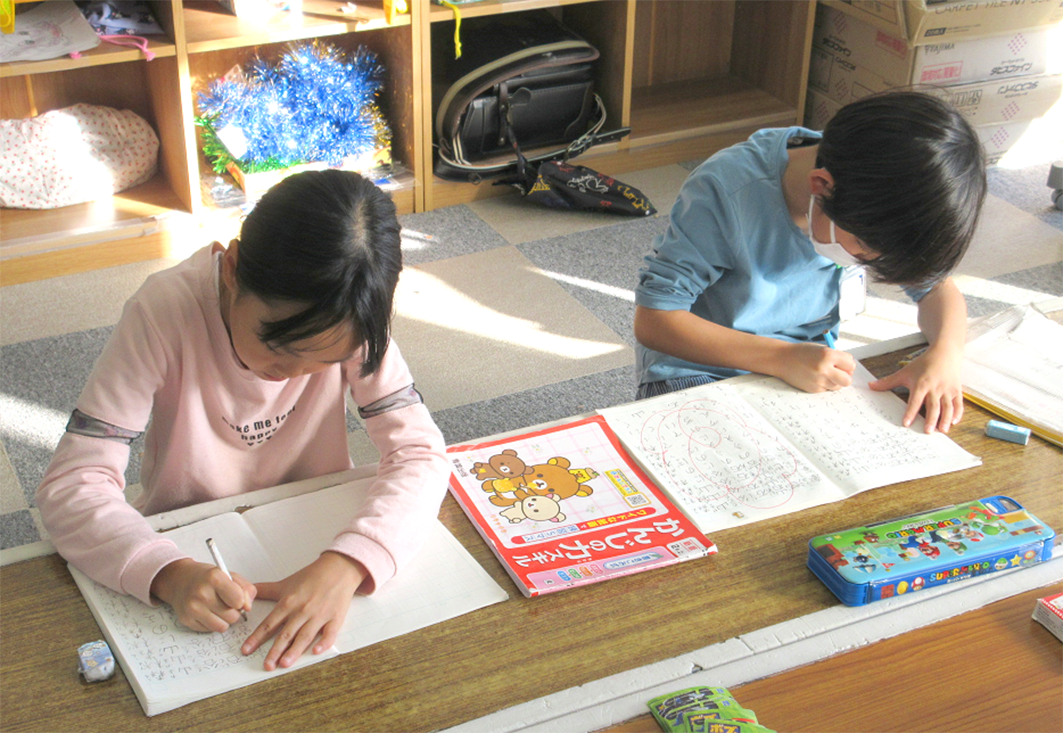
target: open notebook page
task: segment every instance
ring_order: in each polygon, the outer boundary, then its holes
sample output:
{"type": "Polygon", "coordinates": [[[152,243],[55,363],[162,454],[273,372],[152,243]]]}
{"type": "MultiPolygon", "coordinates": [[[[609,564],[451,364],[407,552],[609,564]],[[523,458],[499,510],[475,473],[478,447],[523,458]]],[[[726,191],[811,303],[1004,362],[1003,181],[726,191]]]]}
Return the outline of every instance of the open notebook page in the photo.
{"type": "MultiPolygon", "coordinates": [[[[275,604],[256,600],[247,622],[239,621],[222,634],[195,633],[180,626],[169,606],[150,607],[96,584],[71,566],[71,571],[114,650],[147,715],[153,715],[207,697],[258,682],[335,656],[442,621],[509,598],[440,522],[434,522],[423,548],[412,563],[372,596],[355,596],[336,647],[322,655],[305,654],[294,667],[267,672],[261,669],[269,644],[247,658],[240,653],[241,644],[275,604]]],[[[256,582],[283,578],[316,558],[354,510],[361,481],[260,506],[241,515],[229,512],[166,533],[180,548],[202,562],[212,562],[204,541],[212,536],[219,545],[230,571],[256,582]]]]}
{"type": "Polygon", "coordinates": [[[1053,321],[1029,306],[1017,306],[980,321],[971,327],[965,353],[963,376],[965,392],[988,408],[1003,415],[1008,419],[1028,426],[1047,439],[1063,445],[1063,325],[1053,321]]]}
{"type": "Polygon", "coordinates": [[[892,393],[872,392],[866,384],[874,378],[859,364],[853,386],[836,392],[807,394],[771,377],[749,376],[702,386],[601,411],[628,449],[641,461],[704,532],[733,527],[838,500],[867,489],[978,465],[980,461],[942,434],[924,435],[922,418],[906,429],[900,425],[905,403],[892,393]]]}

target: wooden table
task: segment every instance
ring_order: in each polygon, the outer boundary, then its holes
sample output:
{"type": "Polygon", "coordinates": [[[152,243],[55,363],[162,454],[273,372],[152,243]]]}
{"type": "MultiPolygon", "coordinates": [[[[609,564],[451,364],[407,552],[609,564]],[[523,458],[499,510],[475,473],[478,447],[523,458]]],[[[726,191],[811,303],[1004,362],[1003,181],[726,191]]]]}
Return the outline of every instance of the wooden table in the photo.
{"type": "MultiPolygon", "coordinates": [[[[619,672],[666,659],[838,604],[835,598],[805,566],[807,540],[814,535],[995,494],[1010,495],[1054,529],[1063,528],[1063,451],[1034,437],[1025,447],[983,436],[989,413],[969,405],[963,420],[949,434],[959,445],[983,459],[981,467],[868,491],[846,500],[711,535],[721,550],[717,556],[533,599],[523,598],[450,496],[441,511],[441,520],[512,597],[506,602],[270,680],[147,719],[121,672],[106,683],[84,684],[78,680],[75,651],[78,645],[101,634],[59,556],[42,557],[0,568],[0,707],[4,731],[240,731],[289,730],[426,731],[449,727],[512,705],[558,692],[619,672]]],[[[895,370],[897,353],[863,362],[878,377],[895,370]]],[[[932,705],[933,690],[912,690],[912,705],[932,705]]],[[[947,664],[966,664],[960,647],[947,664]]],[[[1002,646],[1020,642],[1007,637],[998,640],[1002,646]]]]}
{"type": "MultiPolygon", "coordinates": [[[[1063,590],[1059,585],[1024,592],[959,616],[811,664],[728,689],[743,706],[755,712],[761,724],[791,733],[819,733],[823,731],[859,731],[863,733],[910,733],[1006,731],[1010,733],[1058,733],[1063,730],[1063,643],[1030,617],[1037,599],[1063,590]],[[914,705],[915,698],[930,702],[914,705]]],[[[649,712],[625,723],[604,729],[599,733],[660,733],[661,728],[649,712]]]]}

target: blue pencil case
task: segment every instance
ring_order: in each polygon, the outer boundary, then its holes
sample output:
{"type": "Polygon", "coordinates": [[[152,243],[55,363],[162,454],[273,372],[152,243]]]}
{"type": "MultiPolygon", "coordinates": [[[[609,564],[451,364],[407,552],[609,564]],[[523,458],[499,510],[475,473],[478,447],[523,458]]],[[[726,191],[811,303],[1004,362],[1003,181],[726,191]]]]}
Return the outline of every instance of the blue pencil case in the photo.
{"type": "Polygon", "coordinates": [[[1038,563],[1051,557],[1055,532],[1008,496],[995,496],[816,537],[809,541],[808,567],[846,605],[855,606],[981,575],[1038,563]]]}

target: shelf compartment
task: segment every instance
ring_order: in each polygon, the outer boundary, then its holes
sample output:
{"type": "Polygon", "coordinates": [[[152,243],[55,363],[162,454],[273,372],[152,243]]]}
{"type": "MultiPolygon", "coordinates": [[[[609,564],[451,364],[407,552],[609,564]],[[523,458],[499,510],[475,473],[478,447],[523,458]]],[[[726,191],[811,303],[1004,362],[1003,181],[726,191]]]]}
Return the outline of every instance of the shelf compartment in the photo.
{"type": "MultiPolygon", "coordinates": [[[[550,9],[564,6],[593,4],[605,0],[484,0],[480,2],[464,4],[458,6],[461,18],[465,18],[541,9],[550,9]]],[[[450,20],[454,20],[455,16],[452,9],[431,2],[429,14],[430,22],[438,22],[450,20]]],[[[613,4],[615,0],[608,0],[613,4]]]]}
{"type": "Polygon", "coordinates": [[[351,33],[410,26],[410,14],[397,15],[392,26],[387,23],[381,3],[358,2],[356,16],[340,12],[347,3],[324,0],[303,0],[303,13],[295,14],[283,11],[259,20],[239,18],[223,10],[218,3],[207,0],[185,0],[183,17],[189,55],[277,43],[290,42],[351,33]]]}
{"type": "MultiPolygon", "coordinates": [[[[15,62],[0,64],[0,78],[12,77],[63,71],[136,61],[145,61],[146,57],[141,49],[102,42],[98,47],[82,52],[80,58],[74,59],[67,55],[52,59],[28,62],[15,62]]],[[[148,35],[148,47],[157,59],[176,56],[176,47],[172,42],[148,35]]]]}
{"type": "MultiPolygon", "coordinates": [[[[392,159],[412,172],[416,170],[414,147],[413,74],[409,59],[412,55],[412,28],[408,23],[354,34],[348,33],[327,38],[329,43],[350,54],[361,45],[376,54],[387,73],[379,104],[392,132],[392,159]]],[[[188,60],[193,111],[198,115],[197,96],[214,80],[222,76],[235,66],[243,66],[255,56],[274,64],[290,49],[287,42],[276,42],[253,47],[245,46],[227,48],[191,55],[188,60]]],[[[414,209],[415,190],[412,174],[392,194],[400,213],[411,213],[414,209]]],[[[199,179],[215,177],[211,164],[202,153],[201,129],[195,129],[199,179]]],[[[218,208],[203,195],[203,205],[207,210],[218,208]]]]}
{"type": "Polygon", "coordinates": [[[53,209],[34,210],[4,209],[0,222],[0,259],[150,233],[158,229],[160,220],[172,217],[184,207],[162,172],[157,174],[145,183],[102,199],[53,209]]]}
{"type": "Polygon", "coordinates": [[[794,125],[798,118],[796,108],[738,78],[727,76],[714,79],[676,82],[637,89],[632,94],[631,123],[632,131],[628,143],[632,147],[641,147],[718,134],[750,127],[766,127],[794,125]]]}

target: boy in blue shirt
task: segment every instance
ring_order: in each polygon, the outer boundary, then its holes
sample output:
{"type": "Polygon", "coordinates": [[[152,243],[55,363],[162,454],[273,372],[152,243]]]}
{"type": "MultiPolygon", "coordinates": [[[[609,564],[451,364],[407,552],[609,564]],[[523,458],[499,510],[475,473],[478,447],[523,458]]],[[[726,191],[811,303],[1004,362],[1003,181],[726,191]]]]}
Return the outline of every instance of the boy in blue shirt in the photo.
{"type": "Polygon", "coordinates": [[[986,192],[984,156],[973,128],[956,110],[936,98],[916,92],[894,92],[868,97],[843,107],[820,134],[799,127],[758,131],[747,141],[718,152],[690,174],[672,210],[669,226],[645,260],[636,291],[635,328],[640,399],[751,371],[775,376],[809,393],[849,386],[856,364],[850,353],[825,348],[824,333],[838,334],[841,266],[863,264],[877,281],[901,285],[918,305],[918,324],[930,344],[924,353],[894,374],[870,384],[877,391],[907,386],[910,395],[903,423],[907,427],[925,405],[927,432],[946,431],[963,416],[960,374],[965,336],[965,300],[948,274],[961,259],[971,239],[986,192]]]}

